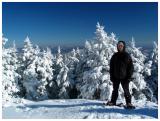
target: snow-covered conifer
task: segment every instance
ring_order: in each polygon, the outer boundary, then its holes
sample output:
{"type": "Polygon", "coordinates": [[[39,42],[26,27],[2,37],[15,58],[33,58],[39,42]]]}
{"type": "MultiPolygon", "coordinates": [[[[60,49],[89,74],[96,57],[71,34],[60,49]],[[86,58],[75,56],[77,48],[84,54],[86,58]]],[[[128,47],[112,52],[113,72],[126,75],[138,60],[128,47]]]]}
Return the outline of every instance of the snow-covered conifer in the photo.
{"type": "Polygon", "coordinates": [[[145,64],[146,57],[141,51],[139,47],[136,47],[134,38],[132,36],[132,41],[131,41],[129,46],[128,46],[127,50],[131,56],[133,61],[134,69],[134,71],[131,82],[130,83],[130,89],[132,96],[133,94],[134,99],[140,99],[144,100],[147,99],[147,95],[151,94],[149,87],[148,88],[145,80],[145,74],[150,74],[150,63],[147,63],[145,64]],[[146,92],[148,93],[145,93],[146,92]]]}
{"type": "Polygon", "coordinates": [[[95,35],[96,33],[96,36],[94,40],[90,41],[86,41],[85,45],[85,49],[83,53],[83,59],[82,57],[80,61],[81,67],[81,71],[83,71],[82,78],[78,78],[80,79],[79,82],[82,82],[77,84],[77,88],[79,89],[80,93],[79,97],[83,98],[94,99],[108,99],[111,97],[112,89],[112,84],[110,80],[109,71],[109,65],[110,59],[114,52],[116,52],[116,47],[117,39],[112,32],[111,36],[107,34],[104,29],[104,26],[102,26],[98,23],[97,22],[96,30],[95,35]]]}
{"type": "Polygon", "coordinates": [[[3,37],[2,38],[2,44],[3,42],[2,51],[2,93],[3,105],[6,102],[14,102],[19,100],[17,99],[18,100],[14,100],[14,98],[18,97],[19,88],[18,83],[18,78],[21,76],[17,73],[18,63],[17,55],[17,51],[16,46],[14,41],[13,46],[14,47],[6,48],[5,49],[5,45],[8,40],[7,38],[3,37]]]}

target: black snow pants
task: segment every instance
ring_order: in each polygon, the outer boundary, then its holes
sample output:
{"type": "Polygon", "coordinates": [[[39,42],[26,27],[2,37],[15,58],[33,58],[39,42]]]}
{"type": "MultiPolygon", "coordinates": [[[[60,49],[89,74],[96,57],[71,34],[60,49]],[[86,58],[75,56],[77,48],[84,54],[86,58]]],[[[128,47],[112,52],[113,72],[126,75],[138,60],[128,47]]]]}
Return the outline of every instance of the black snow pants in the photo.
{"type": "Polygon", "coordinates": [[[122,87],[124,91],[124,96],[126,101],[126,105],[127,103],[131,103],[131,96],[129,90],[129,81],[125,80],[117,80],[119,79],[113,81],[113,89],[112,93],[111,102],[112,102],[116,104],[116,103],[118,96],[118,91],[120,83],[121,83],[122,87]]]}

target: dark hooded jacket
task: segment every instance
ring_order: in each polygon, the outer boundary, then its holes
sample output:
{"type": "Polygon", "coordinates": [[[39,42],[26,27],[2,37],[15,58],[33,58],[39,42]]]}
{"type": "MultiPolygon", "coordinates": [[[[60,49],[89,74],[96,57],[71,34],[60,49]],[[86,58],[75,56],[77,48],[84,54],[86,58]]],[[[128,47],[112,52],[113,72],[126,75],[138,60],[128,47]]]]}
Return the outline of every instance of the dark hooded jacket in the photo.
{"type": "Polygon", "coordinates": [[[125,50],[126,46],[124,41],[118,41],[121,42],[124,44],[124,48],[122,52],[119,52],[118,48],[118,44],[117,43],[117,48],[118,52],[114,53],[114,54],[111,59],[110,62],[110,78],[112,82],[116,81],[117,79],[122,80],[129,81],[133,73],[133,71],[134,69],[132,60],[130,56],[125,50]]]}

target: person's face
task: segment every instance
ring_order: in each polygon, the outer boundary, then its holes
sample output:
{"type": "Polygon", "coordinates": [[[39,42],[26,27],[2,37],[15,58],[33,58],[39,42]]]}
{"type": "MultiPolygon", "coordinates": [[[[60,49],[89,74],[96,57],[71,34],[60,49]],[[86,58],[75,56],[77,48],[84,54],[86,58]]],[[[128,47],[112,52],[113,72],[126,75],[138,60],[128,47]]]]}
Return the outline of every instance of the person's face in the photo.
{"type": "Polygon", "coordinates": [[[124,48],[124,44],[121,42],[119,43],[118,44],[118,49],[121,53],[122,52],[124,48]]]}

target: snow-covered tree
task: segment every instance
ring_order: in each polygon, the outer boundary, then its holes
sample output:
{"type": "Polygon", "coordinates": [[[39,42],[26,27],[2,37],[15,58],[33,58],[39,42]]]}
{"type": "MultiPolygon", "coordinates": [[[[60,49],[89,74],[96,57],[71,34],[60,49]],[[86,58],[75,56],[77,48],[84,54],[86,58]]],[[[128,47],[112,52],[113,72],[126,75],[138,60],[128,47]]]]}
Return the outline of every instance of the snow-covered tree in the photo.
{"type": "Polygon", "coordinates": [[[48,98],[48,89],[46,89],[52,86],[53,71],[52,67],[53,63],[52,58],[53,60],[53,56],[50,49],[48,47],[46,51],[44,50],[41,54],[41,55],[38,60],[36,64],[37,79],[39,80],[39,84],[37,88],[38,88],[37,91],[38,91],[40,95],[39,99],[43,100],[48,98]]]}
{"type": "Polygon", "coordinates": [[[40,70],[41,61],[40,61],[42,57],[40,55],[40,50],[37,44],[36,47],[33,46],[29,38],[27,37],[24,42],[24,45],[22,57],[22,65],[21,69],[22,73],[22,83],[24,87],[26,92],[25,91],[25,96],[27,99],[34,100],[42,100],[47,98],[47,95],[46,90],[44,85],[46,85],[47,81],[46,82],[45,84],[44,80],[41,78],[39,81],[38,72],[42,72],[40,70]]]}
{"type": "Polygon", "coordinates": [[[67,76],[69,70],[67,66],[65,64],[60,70],[60,71],[57,77],[56,81],[58,85],[59,89],[59,95],[58,93],[59,98],[69,98],[69,97],[67,90],[67,86],[68,88],[70,84],[68,80],[67,82],[67,78],[68,74],[67,76]]]}
{"type": "MultiPolygon", "coordinates": [[[[76,79],[76,71],[77,65],[79,62],[79,58],[78,60],[80,52],[78,48],[76,49],[78,50],[73,49],[72,51],[67,54],[64,55],[65,59],[64,57],[64,62],[67,67],[68,67],[68,71],[67,78],[65,82],[66,83],[68,83],[68,84],[69,85],[65,86],[67,90],[66,89],[67,94],[68,92],[69,98],[77,98],[78,93],[77,95],[76,82],[77,84],[76,79]]],[[[63,84],[65,85],[67,84],[65,84],[63,84]]]]}
{"type": "Polygon", "coordinates": [[[94,99],[108,99],[111,97],[112,89],[112,84],[110,80],[109,71],[109,65],[110,59],[113,54],[113,53],[117,51],[116,47],[117,39],[113,33],[110,35],[107,34],[104,30],[104,26],[100,26],[99,22],[98,24],[97,22],[96,31],[95,33],[96,35],[95,39],[89,42],[90,41],[86,41],[85,45],[85,49],[83,53],[83,57],[81,57],[80,62],[80,69],[78,72],[83,76],[79,78],[79,82],[77,85],[77,87],[80,92],[80,93],[79,97],[83,98],[94,99]]]}
{"type": "Polygon", "coordinates": [[[22,67],[23,65],[23,76],[22,74],[23,78],[22,83],[25,88],[26,92],[25,97],[28,99],[35,100],[37,99],[36,86],[38,83],[36,71],[36,67],[35,62],[36,62],[35,60],[37,59],[34,53],[34,51],[35,51],[31,42],[28,36],[24,41],[23,55],[22,57],[23,63],[22,67]]]}
{"type": "Polygon", "coordinates": [[[5,46],[5,45],[8,40],[8,38],[7,38],[2,35],[2,47],[4,50],[5,46]]]}
{"type": "Polygon", "coordinates": [[[35,56],[35,51],[31,42],[28,36],[27,36],[25,40],[24,41],[23,55],[23,57],[22,57],[24,62],[27,62],[25,63],[24,63],[26,67],[28,67],[26,66],[30,64],[30,62],[32,62],[34,60],[35,56]]]}
{"type": "Polygon", "coordinates": [[[135,41],[133,37],[132,40],[130,43],[129,48],[128,46],[127,50],[130,54],[132,58],[134,67],[134,71],[131,82],[130,83],[130,89],[132,96],[133,94],[134,99],[144,99],[144,100],[148,98],[152,98],[148,96],[148,95],[152,96],[151,92],[149,88],[146,83],[145,79],[145,75],[148,74],[148,77],[151,73],[150,72],[150,62],[145,64],[146,56],[142,53],[140,49],[142,49],[135,46],[135,41]]]}
{"type": "Polygon", "coordinates": [[[153,100],[154,101],[158,101],[158,47],[156,42],[154,41],[153,45],[153,49],[151,55],[149,59],[150,65],[148,66],[151,66],[151,75],[147,78],[147,82],[153,93],[153,97],[154,95],[153,100]]]}
{"type": "Polygon", "coordinates": [[[17,51],[16,46],[14,41],[13,46],[14,47],[9,48],[5,48],[5,45],[8,40],[7,38],[3,37],[2,38],[2,45],[3,43],[2,50],[2,94],[3,104],[9,101],[10,102],[15,102],[19,100],[14,100],[14,98],[18,97],[19,88],[18,83],[18,78],[21,76],[17,73],[18,63],[17,55],[17,51]]]}
{"type": "Polygon", "coordinates": [[[54,75],[52,76],[52,80],[48,83],[47,88],[49,96],[49,98],[55,99],[59,98],[59,92],[60,88],[58,84],[59,84],[59,80],[57,80],[57,78],[61,70],[64,65],[63,55],[61,54],[61,50],[60,46],[58,46],[57,53],[57,54],[53,56],[52,61],[53,59],[52,64],[52,72],[54,75]]]}
{"type": "Polygon", "coordinates": [[[56,65],[60,65],[61,68],[63,65],[63,55],[61,53],[61,49],[59,45],[58,47],[58,52],[56,56],[56,65]]]}
{"type": "Polygon", "coordinates": [[[54,85],[54,91],[55,89],[57,93],[55,94],[58,94],[57,98],[69,98],[71,97],[72,99],[73,94],[72,97],[70,94],[72,90],[75,86],[75,75],[76,77],[75,72],[75,70],[76,64],[80,61],[76,58],[78,50],[76,52],[74,48],[73,51],[72,51],[68,53],[63,55],[61,54],[61,50],[59,46],[58,48],[58,52],[55,57],[53,66],[54,70],[54,77],[53,81],[54,85]]]}

